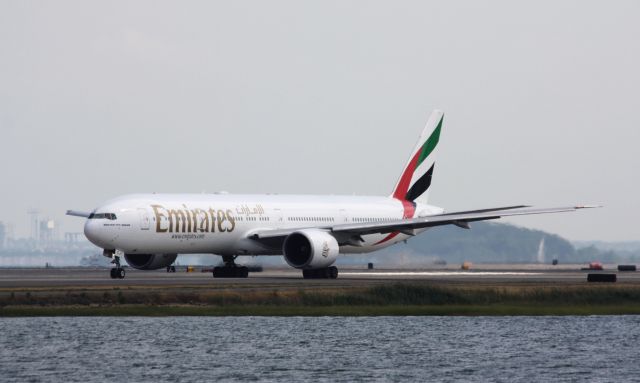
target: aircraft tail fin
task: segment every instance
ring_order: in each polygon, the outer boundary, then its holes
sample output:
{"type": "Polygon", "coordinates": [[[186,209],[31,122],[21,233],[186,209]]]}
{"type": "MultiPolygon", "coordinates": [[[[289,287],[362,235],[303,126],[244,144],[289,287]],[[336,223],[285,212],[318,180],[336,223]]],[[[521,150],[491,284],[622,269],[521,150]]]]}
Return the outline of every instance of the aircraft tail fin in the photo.
{"type": "Polygon", "coordinates": [[[439,110],[434,110],[431,115],[397,183],[391,196],[397,199],[405,201],[416,201],[426,203],[429,189],[431,185],[441,128],[443,123],[444,113],[439,110]]]}

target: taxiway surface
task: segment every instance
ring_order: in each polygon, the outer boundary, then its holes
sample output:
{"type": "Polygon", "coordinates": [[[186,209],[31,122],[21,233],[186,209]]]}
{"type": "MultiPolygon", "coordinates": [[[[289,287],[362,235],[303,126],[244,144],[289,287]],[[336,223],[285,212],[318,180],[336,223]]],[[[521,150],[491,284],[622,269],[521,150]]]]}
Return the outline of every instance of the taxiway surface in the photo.
{"type": "MultiPolygon", "coordinates": [[[[146,271],[127,269],[127,277],[121,280],[109,278],[109,269],[104,268],[32,269],[0,269],[0,290],[22,289],[99,288],[112,287],[159,288],[177,286],[207,288],[245,289],[278,288],[305,288],[317,286],[336,287],[368,286],[377,284],[409,281],[439,284],[450,284],[461,285],[468,284],[497,285],[508,284],[547,285],[586,284],[587,274],[594,271],[585,271],[578,268],[550,269],[529,268],[515,265],[510,268],[504,266],[486,267],[476,270],[466,271],[451,269],[403,270],[369,270],[341,268],[338,280],[303,280],[300,270],[290,269],[267,269],[261,272],[250,273],[249,279],[214,279],[211,273],[202,271],[186,272],[183,268],[174,273],[168,273],[164,270],[146,271]]],[[[599,272],[617,274],[618,283],[633,284],[640,285],[640,272],[619,272],[613,268],[599,272]]]]}

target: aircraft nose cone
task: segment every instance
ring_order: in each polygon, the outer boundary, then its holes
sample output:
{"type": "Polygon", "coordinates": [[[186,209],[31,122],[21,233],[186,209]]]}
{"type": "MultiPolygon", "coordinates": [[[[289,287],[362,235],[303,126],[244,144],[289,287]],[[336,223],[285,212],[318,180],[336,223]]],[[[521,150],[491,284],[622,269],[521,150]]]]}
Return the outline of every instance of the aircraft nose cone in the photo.
{"type": "Polygon", "coordinates": [[[104,244],[104,235],[100,232],[99,227],[94,220],[90,220],[88,219],[84,226],[84,233],[87,239],[91,242],[97,246],[101,247],[105,247],[104,244]]]}

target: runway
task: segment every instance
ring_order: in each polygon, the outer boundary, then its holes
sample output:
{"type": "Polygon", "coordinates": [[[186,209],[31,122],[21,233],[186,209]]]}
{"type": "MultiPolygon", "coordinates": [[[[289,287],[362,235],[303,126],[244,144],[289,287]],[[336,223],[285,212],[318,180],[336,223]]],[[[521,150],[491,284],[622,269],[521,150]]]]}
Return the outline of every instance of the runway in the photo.
{"type": "MultiPolygon", "coordinates": [[[[125,280],[111,279],[107,268],[98,268],[0,269],[0,291],[32,289],[42,290],[53,289],[109,288],[113,287],[137,289],[183,287],[219,289],[272,289],[328,287],[353,287],[409,281],[435,284],[472,285],[550,285],[587,284],[587,274],[594,271],[582,271],[578,266],[559,269],[529,267],[521,265],[485,265],[477,270],[435,269],[407,270],[389,269],[366,270],[355,268],[341,268],[338,279],[332,280],[303,279],[300,271],[292,269],[266,269],[261,272],[250,273],[249,278],[241,279],[213,278],[210,272],[201,272],[198,268],[193,272],[188,272],[184,269],[179,269],[174,273],[168,273],[164,270],[142,271],[128,268],[125,280]]],[[[600,272],[617,274],[618,283],[640,285],[640,272],[618,272],[615,267],[600,272]]]]}

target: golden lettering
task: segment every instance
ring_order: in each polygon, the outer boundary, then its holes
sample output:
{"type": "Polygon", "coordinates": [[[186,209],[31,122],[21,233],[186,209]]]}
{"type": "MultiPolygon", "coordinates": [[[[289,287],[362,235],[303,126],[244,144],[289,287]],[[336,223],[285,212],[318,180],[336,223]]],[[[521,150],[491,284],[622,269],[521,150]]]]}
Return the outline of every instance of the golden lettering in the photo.
{"type": "Polygon", "coordinates": [[[186,223],[186,232],[192,232],[192,222],[193,220],[191,212],[190,212],[185,204],[181,205],[185,208],[184,213],[186,218],[184,219],[187,221],[183,223],[183,233],[185,230],[185,223],[186,223]]]}
{"type": "Polygon", "coordinates": [[[211,232],[215,232],[215,228],[216,216],[215,211],[213,208],[209,208],[208,213],[209,211],[211,222],[211,232]]]}
{"type": "Polygon", "coordinates": [[[229,221],[231,225],[231,227],[226,231],[231,232],[235,229],[235,220],[232,214],[232,212],[231,210],[227,210],[226,213],[226,217],[229,221]]]}
{"type": "MultiPolygon", "coordinates": [[[[198,231],[203,232],[208,232],[209,230],[209,218],[208,214],[204,211],[200,209],[196,209],[192,211],[194,215],[194,217],[197,217],[198,223],[198,231]]],[[[194,233],[196,230],[195,231],[196,224],[194,220],[194,222],[194,233]]]]}
{"type": "Polygon", "coordinates": [[[178,209],[172,209],[168,211],[169,223],[169,232],[180,232],[180,228],[182,228],[182,232],[186,232],[186,215],[182,210],[178,209]]]}
{"type": "Polygon", "coordinates": [[[168,231],[167,230],[167,229],[161,227],[161,222],[162,218],[166,218],[166,216],[158,211],[158,209],[162,209],[166,210],[163,206],[159,205],[151,205],[152,208],[154,212],[156,219],[156,232],[160,233],[168,231]]]}
{"type": "Polygon", "coordinates": [[[217,212],[218,228],[219,232],[223,232],[227,231],[222,226],[223,222],[225,219],[225,212],[221,210],[218,210],[217,212]]]}
{"type": "MultiPolygon", "coordinates": [[[[209,207],[208,210],[197,208],[189,210],[185,204],[181,204],[184,209],[169,209],[157,204],[150,205],[154,212],[156,224],[155,227],[157,233],[174,232],[191,232],[195,233],[200,232],[216,232],[216,221],[217,223],[218,232],[230,232],[234,231],[237,224],[233,209],[219,210],[209,207]],[[225,222],[228,222],[228,227],[224,227],[225,222]]],[[[252,212],[248,206],[244,206],[240,209],[248,213],[252,212]]],[[[263,211],[262,206],[258,205],[254,210],[263,211]]]]}

